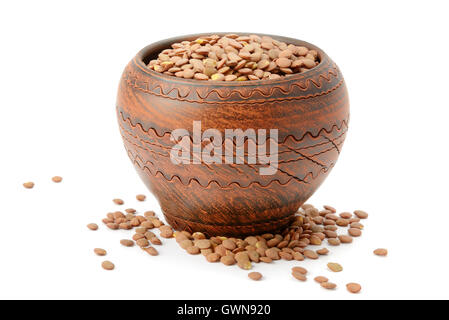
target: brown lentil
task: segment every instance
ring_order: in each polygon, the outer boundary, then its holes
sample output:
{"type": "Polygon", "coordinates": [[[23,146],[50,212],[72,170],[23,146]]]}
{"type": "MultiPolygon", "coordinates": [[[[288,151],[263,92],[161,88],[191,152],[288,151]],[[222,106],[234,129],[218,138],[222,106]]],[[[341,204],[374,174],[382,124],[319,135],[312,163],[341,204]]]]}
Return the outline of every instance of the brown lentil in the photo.
{"type": "Polygon", "coordinates": [[[325,230],[324,233],[325,234],[327,238],[337,238],[337,233],[334,231],[329,230],[325,230]]]}
{"type": "Polygon", "coordinates": [[[220,259],[220,255],[216,253],[210,253],[206,255],[206,258],[208,262],[218,262],[220,259]]]}
{"type": "Polygon", "coordinates": [[[98,230],[98,225],[94,223],[91,223],[87,225],[87,228],[94,231],[98,230]]]}
{"type": "Polygon", "coordinates": [[[186,249],[193,246],[193,242],[191,240],[187,239],[185,240],[184,240],[180,242],[179,243],[179,244],[183,249],[188,250],[186,249]]]}
{"type": "Polygon", "coordinates": [[[113,202],[118,205],[123,205],[124,203],[125,202],[121,199],[113,199],[113,202]]]}
{"type": "Polygon", "coordinates": [[[211,247],[211,243],[210,240],[204,239],[200,240],[199,240],[195,242],[195,244],[198,248],[203,249],[207,249],[211,247]]]}
{"type": "Polygon", "coordinates": [[[229,239],[227,239],[222,242],[223,247],[224,247],[229,250],[233,250],[237,247],[236,246],[235,242],[229,239]]]}
{"type": "Polygon", "coordinates": [[[388,250],[383,248],[380,248],[375,250],[374,251],[373,253],[376,255],[381,256],[387,256],[388,254],[388,250]]]}
{"type": "Polygon", "coordinates": [[[319,255],[327,255],[329,252],[330,251],[326,248],[322,248],[316,251],[319,255]]]}
{"type": "Polygon", "coordinates": [[[101,248],[95,248],[94,251],[95,254],[99,256],[105,256],[107,254],[106,250],[105,250],[101,248]]]}
{"type": "Polygon", "coordinates": [[[328,241],[329,245],[334,246],[339,246],[341,243],[339,239],[337,238],[329,238],[328,241]]]}
{"type": "Polygon", "coordinates": [[[135,241],[139,240],[140,239],[144,238],[146,237],[142,234],[139,234],[137,233],[133,235],[132,239],[135,241]]]}
{"type": "Polygon", "coordinates": [[[266,257],[267,257],[273,260],[279,260],[280,258],[278,250],[277,250],[274,248],[270,248],[265,251],[266,257]]]}
{"type": "Polygon", "coordinates": [[[298,272],[305,275],[305,274],[309,273],[308,272],[305,268],[297,266],[296,267],[292,267],[292,272],[298,272]]]}
{"type": "Polygon", "coordinates": [[[121,241],[120,239],[120,242],[123,246],[130,247],[134,246],[134,241],[126,239],[122,239],[121,241]]]}
{"type": "Polygon", "coordinates": [[[137,196],[136,194],[136,199],[139,201],[145,201],[146,197],[146,196],[142,194],[138,194],[137,196]]]}
{"type": "Polygon", "coordinates": [[[144,251],[153,256],[157,256],[158,254],[158,252],[155,248],[150,246],[151,247],[142,248],[144,251]]]}
{"type": "Polygon", "coordinates": [[[160,232],[160,236],[164,238],[171,238],[173,235],[173,231],[171,227],[169,226],[164,225],[160,227],[159,228],[160,232]]]}
{"type": "Polygon", "coordinates": [[[361,290],[361,285],[357,283],[348,283],[346,286],[348,291],[351,293],[355,294],[360,292],[361,290]]]}
{"type": "Polygon", "coordinates": [[[149,240],[153,238],[156,238],[156,236],[153,232],[149,231],[146,231],[143,235],[142,233],[143,237],[141,238],[145,237],[148,241],[149,240]]]}
{"type": "Polygon", "coordinates": [[[313,245],[321,245],[322,241],[321,240],[318,236],[314,235],[312,235],[310,239],[310,244],[313,245]]]}
{"type": "Polygon", "coordinates": [[[228,266],[233,265],[237,262],[236,261],[233,256],[229,255],[225,255],[220,258],[220,262],[223,263],[223,264],[228,266]]]}
{"type": "Polygon", "coordinates": [[[33,188],[35,184],[32,182],[25,182],[27,183],[23,183],[23,186],[28,189],[32,189],[33,188]]]}
{"type": "Polygon", "coordinates": [[[117,230],[119,227],[119,225],[115,223],[109,223],[106,225],[109,229],[113,230],[117,230]]]}
{"type": "Polygon", "coordinates": [[[201,232],[195,232],[192,234],[192,238],[196,240],[201,240],[206,239],[206,236],[201,232]]]}
{"type": "Polygon", "coordinates": [[[292,272],[292,276],[296,279],[302,281],[306,281],[307,279],[307,277],[303,274],[299,272],[293,271],[292,272]]]}
{"type": "Polygon", "coordinates": [[[347,227],[349,225],[349,221],[345,219],[338,219],[336,222],[337,225],[341,227],[347,227]]]}
{"type": "Polygon", "coordinates": [[[258,272],[250,272],[248,275],[248,277],[252,280],[257,281],[261,279],[262,278],[262,274],[258,272]]]}
{"type": "Polygon", "coordinates": [[[147,228],[141,227],[138,228],[137,229],[136,227],[135,232],[141,234],[145,234],[147,232],[147,228]]]}
{"type": "Polygon", "coordinates": [[[256,252],[258,251],[252,250],[250,251],[248,251],[248,256],[251,261],[254,262],[258,263],[260,260],[260,255],[256,252]]]}
{"type": "Polygon", "coordinates": [[[362,219],[366,219],[368,218],[368,214],[364,211],[360,210],[355,210],[354,213],[358,218],[362,219]]]}
{"type": "Polygon", "coordinates": [[[302,253],[298,252],[294,252],[293,255],[293,259],[297,261],[303,261],[305,259],[302,253]]]}
{"type": "Polygon", "coordinates": [[[145,213],[144,211],[144,215],[146,218],[150,218],[155,216],[155,212],[153,211],[146,211],[145,213]]]}
{"type": "Polygon", "coordinates": [[[350,219],[352,218],[352,214],[349,212],[343,212],[339,214],[340,217],[344,219],[350,219]]]}
{"type": "Polygon", "coordinates": [[[326,281],[328,282],[324,282],[320,283],[320,286],[326,289],[331,290],[335,289],[337,287],[336,284],[326,281]]]}
{"type": "Polygon", "coordinates": [[[184,234],[178,231],[177,230],[174,234],[174,235],[176,242],[180,243],[185,240],[190,240],[189,237],[188,237],[184,234]]]}
{"type": "Polygon", "coordinates": [[[336,213],[336,209],[333,207],[328,205],[324,205],[323,208],[331,212],[332,213],[336,213]]]}
{"type": "Polygon", "coordinates": [[[267,257],[260,257],[259,260],[265,263],[271,263],[273,260],[271,258],[267,257]]]}
{"type": "Polygon", "coordinates": [[[327,278],[323,276],[318,276],[313,279],[318,283],[328,282],[329,281],[328,278],[327,278]]]}
{"type": "Polygon", "coordinates": [[[149,238],[151,239],[147,239],[154,245],[162,245],[162,243],[160,239],[155,236],[151,237],[149,238]]]}
{"type": "Polygon", "coordinates": [[[351,243],[353,242],[353,238],[351,236],[345,235],[340,235],[339,237],[338,235],[338,240],[339,238],[340,242],[346,244],[351,243]]]}
{"type": "Polygon", "coordinates": [[[363,224],[362,224],[358,222],[352,222],[350,225],[351,228],[355,228],[363,230],[362,229],[364,228],[363,224]]]}
{"type": "Polygon", "coordinates": [[[108,261],[103,261],[102,264],[103,269],[108,270],[112,270],[116,267],[115,266],[112,262],[108,261]]]}
{"type": "Polygon", "coordinates": [[[53,178],[52,176],[52,181],[56,183],[60,183],[63,179],[62,177],[58,176],[54,176],[53,178]]]}
{"type": "Polygon", "coordinates": [[[163,225],[162,221],[161,221],[157,218],[153,218],[149,219],[150,223],[151,221],[152,223],[154,226],[154,227],[158,228],[162,226],[163,225]]]}
{"type": "Polygon", "coordinates": [[[173,43],[170,48],[163,50],[156,59],[150,61],[147,66],[149,69],[172,76],[203,81],[207,80],[214,81],[239,81],[273,79],[278,79],[289,74],[305,72],[319,64],[318,53],[303,46],[297,46],[272,39],[271,37],[265,36],[261,38],[255,35],[236,37],[230,34],[223,36],[213,35],[201,37],[192,41],[183,41],[179,43],[173,43]]]}
{"type": "Polygon", "coordinates": [[[153,229],[154,227],[153,223],[149,221],[145,221],[140,224],[140,225],[142,228],[149,229],[153,229]]]}
{"type": "Polygon", "coordinates": [[[357,237],[361,236],[362,233],[360,229],[356,228],[352,228],[348,229],[348,231],[349,235],[353,237],[357,237]]]}
{"type": "Polygon", "coordinates": [[[145,247],[149,246],[149,241],[147,239],[143,238],[138,240],[137,239],[136,244],[140,247],[145,247]]]}
{"type": "Polygon", "coordinates": [[[303,254],[304,254],[304,256],[310,259],[318,259],[319,256],[318,255],[316,252],[309,250],[305,250],[303,254]]]}
{"type": "Polygon", "coordinates": [[[328,267],[331,271],[336,272],[340,272],[344,269],[343,268],[340,264],[336,263],[333,263],[331,262],[327,264],[328,267]]]}
{"type": "Polygon", "coordinates": [[[200,253],[200,249],[196,246],[191,246],[187,248],[186,251],[190,254],[195,255],[200,253]]]}
{"type": "Polygon", "coordinates": [[[242,260],[241,261],[237,260],[237,264],[240,268],[244,270],[248,270],[252,268],[252,265],[250,261],[242,260]]]}

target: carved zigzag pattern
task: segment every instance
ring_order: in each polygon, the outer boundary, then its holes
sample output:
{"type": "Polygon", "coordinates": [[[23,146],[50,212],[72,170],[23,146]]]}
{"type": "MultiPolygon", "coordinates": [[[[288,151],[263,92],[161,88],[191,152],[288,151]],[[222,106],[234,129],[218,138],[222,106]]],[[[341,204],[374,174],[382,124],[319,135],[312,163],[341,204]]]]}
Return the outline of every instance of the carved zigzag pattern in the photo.
{"type": "MultiPolygon", "coordinates": [[[[120,113],[122,121],[137,130],[135,132],[129,131],[120,122],[121,133],[131,161],[135,164],[142,170],[153,177],[160,177],[169,182],[178,182],[184,185],[188,185],[195,183],[205,188],[209,188],[211,184],[215,184],[222,188],[229,188],[233,186],[237,186],[241,188],[248,188],[255,184],[265,188],[269,186],[273,183],[277,183],[282,186],[295,181],[304,184],[308,184],[322,174],[328,172],[334,165],[334,163],[323,163],[319,160],[319,156],[325,153],[335,150],[339,153],[340,147],[343,143],[347,129],[346,121],[343,121],[340,126],[333,125],[331,130],[321,129],[317,135],[314,135],[309,132],[305,133],[302,138],[298,140],[292,136],[286,137],[285,142],[289,139],[297,143],[307,139],[318,140],[314,143],[308,142],[305,147],[292,148],[288,147],[288,150],[283,153],[290,152],[296,156],[292,158],[285,158],[279,161],[279,164],[286,164],[299,161],[306,161],[311,162],[313,169],[303,177],[299,177],[289,172],[282,168],[278,168],[279,175],[285,175],[287,179],[276,179],[263,184],[257,181],[243,183],[236,181],[224,184],[214,180],[208,181],[208,183],[202,182],[193,177],[186,177],[182,178],[176,174],[171,174],[161,171],[157,166],[157,157],[161,156],[166,158],[170,156],[168,150],[171,149],[168,145],[165,146],[155,142],[159,139],[163,138],[166,134],[159,135],[155,129],[143,130],[142,125],[138,124],[134,125],[129,118],[124,118],[122,113],[120,113]],[[154,142],[150,142],[143,138],[151,132],[154,142]],[[157,151],[157,147],[162,147],[161,153],[157,151]],[[155,162],[148,159],[150,156],[155,162]],[[332,138],[327,137],[326,134],[331,136],[332,138]],[[137,150],[142,150],[142,154],[137,150]]],[[[249,168],[258,175],[258,169],[256,166],[249,164],[243,158],[243,165],[249,168]]],[[[217,174],[215,171],[216,167],[202,163],[210,171],[212,175],[217,174]]],[[[228,167],[240,173],[241,169],[236,165],[228,165],[228,167]]]]}
{"type": "MultiPolygon", "coordinates": [[[[281,164],[284,163],[288,163],[303,160],[308,160],[313,162],[323,167],[327,167],[313,159],[315,157],[331,151],[335,149],[339,152],[339,147],[344,143],[344,139],[338,142],[334,141],[338,139],[343,138],[346,132],[345,132],[334,140],[329,140],[331,147],[321,151],[308,155],[301,152],[302,148],[296,149],[291,149],[278,154],[285,154],[289,152],[299,155],[299,157],[292,159],[286,160],[282,160],[277,163],[281,164]]],[[[129,144],[133,146],[146,152],[149,152],[153,154],[168,158],[171,155],[168,153],[162,153],[155,151],[150,148],[139,145],[133,142],[127,135],[121,134],[122,138],[129,144]]],[[[129,135],[136,139],[139,139],[140,142],[147,143],[147,141],[145,141],[136,136],[135,136],[128,132],[125,132],[129,135]]],[[[323,143],[319,143],[315,145],[303,148],[310,148],[323,145],[323,143]]],[[[246,161],[246,157],[238,157],[243,160],[243,164],[249,165],[246,161]]],[[[224,159],[225,155],[222,155],[223,159],[224,159]]],[[[246,152],[245,156],[249,155],[246,152]]]]}
{"type": "MultiPolygon", "coordinates": [[[[284,80],[275,81],[277,85],[263,87],[261,86],[255,86],[250,89],[247,94],[242,93],[241,86],[232,89],[224,88],[220,90],[205,86],[200,89],[187,85],[183,85],[183,91],[177,87],[170,86],[161,81],[148,81],[148,78],[141,75],[130,68],[123,74],[123,80],[131,87],[140,91],[151,94],[174,100],[188,102],[217,104],[218,103],[229,103],[229,98],[235,96],[244,100],[242,101],[234,101],[231,103],[242,103],[246,104],[263,103],[271,101],[300,100],[312,98],[318,96],[325,95],[337,89],[343,82],[343,78],[333,87],[326,91],[298,97],[288,97],[296,88],[305,93],[313,87],[320,90],[323,86],[324,82],[330,83],[333,78],[338,79],[340,78],[337,65],[333,64],[325,67],[322,73],[304,79],[297,82],[293,82],[288,77],[284,80]],[[271,98],[277,91],[282,93],[283,97],[275,98],[271,98]],[[256,95],[264,97],[262,99],[251,99],[256,95]],[[214,98],[214,100],[210,101],[207,100],[214,98]]],[[[152,76],[157,78],[158,75],[151,72],[152,76]]],[[[149,74],[150,70],[143,70],[145,72],[149,74]]],[[[179,78],[175,80],[182,82],[179,78]]]]}
{"type": "MultiPolygon", "coordinates": [[[[321,128],[316,135],[312,133],[313,132],[308,131],[298,138],[291,134],[287,135],[282,141],[278,141],[279,144],[285,144],[289,140],[295,143],[301,142],[303,140],[308,137],[312,138],[312,139],[316,138],[320,136],[324,133],[331,134],[335,130],[341,131],[345,127],[347,131],[349,120],[345,119],[341,121],[340,125],[334,124],[329,128],[321,128]]],[[[118,111],[118,114],[122,121],[126,123],[134,129],[137,129],[149,135],[154,135],[160,138],[171,135],[171,132],[167,132],[159,133],[156,129],[151,127],[146,130],[142,127],[144,126],[140,123],[133,123],[129,117],[125,117],[122,111],[118,111]]],[[[190,137],[191,141],[193,142],[192,138],[190,137]]]]}
{"type": "Polygon", "coordinates": [[[167,174],[156,168],[153,162],[149,160],[143,160],[138,154],[134,155],[128,148],[127,151],[128,155],[133,163],[142,170],[153,177],[160,177],[164,179],[168,182],[173,182],[177,181],[185,186],[190,186],[193,182],[204,188],[210,188],[211,185],[215,184],[222,189],[231,188],[234,186],[244,189],[250,188],[254,185],[257,185],[262,188],[269,188],[271,185],[276,183],[281,186],[287,185],[293,182],[298,182],[304,184],[310,184],[314,180],[318,178],[321,174],[326,173],[334,167],[334,163],[330,164],[327,168],[321,168],[316,176],[313,176],[313,172],[309,172],[303,179],[290,175],[289,179],[285,182],[282,182],[278,179],[274,179],[268,182],[268,184],[263,184],[257,181],[253,181],[246,185],[244,185],[239,182],[234,181],[224,185],[220,184],[217,180],[210,180],[207,184],[203,184],[196,178],[189,178],[188,183],[183,183],[182,179],[177,174],[167,174]]]}
{"type": "MultiPolygon", "coordinates": [[[[120,129],[122,133],[122,138],[134,145],[145,150],[165,157],[169,157],[169,151],[172,149],[173,145],[164,145],[144,139],[130,131],[125,128],[122,123],[119,123],[120,129]],[[168,153],[159,153],[151,149],[152,147],[162,149],[168,153]],[[129,139],[131,138],[146,146],[148,146],[148,148],[136,144],[129,139]]],[[[328,144],[333,146],[329,149],[327,149],[314,154],[308,156],[313,157],[324,153],[330,151],[335,148],[339,151],[339,147],[344,141],[344,137],[347,131],[347,128],[341,128],[342,132],[336,137],[332,140],[326,137],[324,137],[327,141],[319,141],[315,144],[310,145],[298,148],[291,148],[287,146],[287,150],[282,151],[277,154],[294,153],[301,154],[300,152],[303,150],[311,149],[319,146],[323,146],[328,144]]],[[[235,148],[236,147],[236,143],[234,139],[232,142],[235,148]]],[[[141,133],[147,134],[148,132],[141,131],[141,133]]],[[[225,140],[222,140],[222,146],[225,142],[225,140]]],[[[245,152],[245,156],[249,156],[247,152],[245,152]]],[[[322,137],[320,136],[314,137],[316,138],[322,137]]]]}
{"type": "MultiPolygon", "coordinates": [[[[293,182],[300,182],[305,184],[309,184],[313,173],[309,173],[304,180],[295,179],[293,176],[287,182],[283,183],[277,179],[271,180],[268,184],[264,185],[257,181],[254,181],[247,185],[246,186],[242,185],[238,182],[232,182],[226,185],[221,185],[218,181],[214,180],[210,180],[207,185],[201,184],[198,179],[194,178],[190,178],[188,183],[184,184],[181,179],[178,175],[167,175],[159,170],[153,171],[148,167],[139,165],[138,161],[133,161],[139,168],[154,177],[161,177],[168,182],[173,182],[177,181],[185,186],[189,186],[194,183],[195,183],[204,188],[210,188],[214,184],[223,189],[231,188],[235,186],[242,189],[246,189],[250,188],[255,185],[257,185],[262,188],[269,188],[273,184],[277,184],[281,186],[286,186],[293,182]]],[[[322,173],[326,173],[329,169],[333,167],[333,163],[328,170],[322,169],[322,173]]]]}

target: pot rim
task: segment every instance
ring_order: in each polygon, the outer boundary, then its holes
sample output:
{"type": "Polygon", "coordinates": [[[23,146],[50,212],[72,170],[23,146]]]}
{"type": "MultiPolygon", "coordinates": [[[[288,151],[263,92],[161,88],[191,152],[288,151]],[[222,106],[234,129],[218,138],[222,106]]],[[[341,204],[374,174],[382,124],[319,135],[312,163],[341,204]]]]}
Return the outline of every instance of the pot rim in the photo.
{"type": "Polygon", "coordinates": [[[315,71],[321,68],[331,60],[324,51],[315,45],[305,41],[293,38],[276,35],[247,32],[208,32],[206,33],[200,33],[178,36],[165,39],[155,42],[145,47],[138,52],[133,60],[134,62],[141,70],[150,75],[170,82],[177,82],[192,85],[220,87],[235,87],[276,84],[298,80],[304,80],[310,74],[314,74],[315,71]],[[315,67],[303,73],[297,73],[290,76],[269,80],[265,79],[261,80],[239,81],[231,81],[227,82],[223,81],[205,81],[193,79],[186,79],[168,75],[149,69],[143,61],[147,59],[152,55],[154,55],[169,47],[172,43],[188,40],[193,40],[201,36],[213,35],[214,34],[221,36],[228,34],[247,35],[269,36],[276,40],[300,46],[306,46],[307,48],[316,50],[320,59],[320,63],[315,67]]]}

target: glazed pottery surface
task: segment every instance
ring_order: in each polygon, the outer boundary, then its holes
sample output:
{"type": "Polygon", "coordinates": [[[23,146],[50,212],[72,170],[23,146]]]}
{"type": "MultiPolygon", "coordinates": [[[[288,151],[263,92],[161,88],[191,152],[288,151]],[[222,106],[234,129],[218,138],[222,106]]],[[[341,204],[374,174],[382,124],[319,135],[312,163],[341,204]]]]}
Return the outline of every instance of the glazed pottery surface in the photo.
{"type": "Polygon", "coordinates": [[[274,39],[318,50],[321,64],[308,71],[274,80],[235,82],[218,82],[183,79],[158,73],[147,68],[146,64],[162,50],[179,41],[196,39],[199,35],[191,35],[160,41],[141,50],[125,69],[120,82],[117,101],[117,114],[121,133],[127,153],[140,176],[159,202],[168,223],[178,230],[199,231],[212,235],[243,235],[278,231],[288,225],[296,211],[319,187],[335,164],[343,145],[348,127],[349,113],[349,101],[344,79],[338,67],[322,50],[311,44],[291,38],[272,36],[274,39]],[[169,155],[176,142],[171,140],[171,132],[176,129],[186,129],[192,134],[194,121],[201,121],[201,130],[216,129],[224,134],[225,129],[267,129],[278,129],[278,171],[272,175],[259,175],[259,168],[265,165],[248,163],[238,164],[174,164],[169,155]]]}

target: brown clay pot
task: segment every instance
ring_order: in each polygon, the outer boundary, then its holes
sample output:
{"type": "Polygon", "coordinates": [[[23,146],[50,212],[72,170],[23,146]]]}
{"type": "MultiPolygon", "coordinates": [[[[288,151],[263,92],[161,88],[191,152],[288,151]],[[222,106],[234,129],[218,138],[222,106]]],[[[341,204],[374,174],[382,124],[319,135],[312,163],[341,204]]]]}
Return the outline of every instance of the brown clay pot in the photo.
{"type": "Polygon", "coordinates": [[[338,67],[322,50],[311,44],[296,39],[274,36],[278,40],[315,49],[319,52],[320,64],[307,72],[275,80],[236,82],[217,82],[182,79],[154,72],[146,67],[146,63],[174,42],[197,39],[198,34],[164,40],[150,45],[141,50],[127,66],[120,81],[117,103],[117,115],[126,150],[139,175],[158,200],[168,223],[178,230],[201,231],[211,235],[244,235],[278,231],[288,225],[296,211],[319,187],[335,164],[341,150],[348,127],[349,113],[349,104],[347,91],[343,77],[338,67]],[[203,131],[210,128],[217,129],[224,134],[224,129],[278,129],[278,171],[273,175],[259,175],[257,164],[173,164],[170,158],[170,151],[176,143],[170,140],[172,129],[185,128],[192,134],[193,121],[201,121],[203,131]]]}

